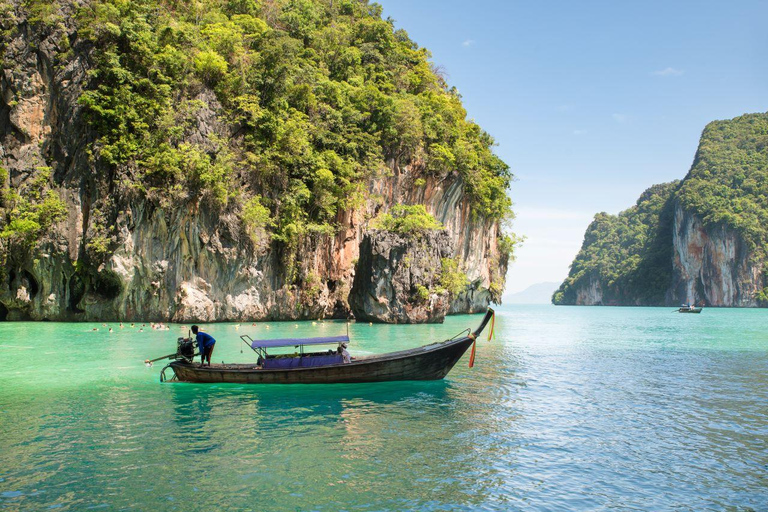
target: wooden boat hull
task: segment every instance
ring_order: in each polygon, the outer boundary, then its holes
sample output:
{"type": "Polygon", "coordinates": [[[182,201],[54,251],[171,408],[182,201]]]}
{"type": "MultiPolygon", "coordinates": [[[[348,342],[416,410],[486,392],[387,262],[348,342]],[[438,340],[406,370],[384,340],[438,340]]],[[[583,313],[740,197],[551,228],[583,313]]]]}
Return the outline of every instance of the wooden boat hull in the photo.
{"type": "Polygon", "coordinates": [[[694,308],[692,309],[682,308],[677,311],[680,313],[692,313],[697,314],[701,313],[703,308],[694,308]]]}
{"type": "Polygon", "coordinates": [[[353,383],[407,380],[436,380],[444,378],[471,345],[473,341],[469,338],[463,338],[447,346],[425,351],[419,354],[410,354],[399,357],[390,357],[396,354],[388,354],[388,357],[374,357],[354,360],[350,363],[308,368],[282,369],[261,369],[249,364],[232,365],[224,364],[215,364],[201,368],[197,364],[175,361],[169,365],[179,381],[206,383],[277,384],[308,383],[353,383]]]}
{"type": "Polygon", "coordinates": [[[214,364],[209,367],[200,367],[196,364],[182,361],[175,361],[169,364],[177,379],[184,382],[207,383],[270,384],[297,384],[356,383],[417,380],[438,380],[444,378],[469,348],[493,315],[493,311],[489,310],[480,327],[475,333],[462,337],[409,350],[356,359],[349,363],[336,364],[318,367],[283,369],[263,369],[251,364],[214,364]]]}

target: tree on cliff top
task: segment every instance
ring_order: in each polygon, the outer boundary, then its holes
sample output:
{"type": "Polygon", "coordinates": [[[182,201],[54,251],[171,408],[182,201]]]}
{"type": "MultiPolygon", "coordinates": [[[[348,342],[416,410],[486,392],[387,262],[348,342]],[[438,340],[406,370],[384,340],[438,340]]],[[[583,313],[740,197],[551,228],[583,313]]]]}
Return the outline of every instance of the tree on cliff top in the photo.
{"type": "Polygon", "coordinates": [[[738,231],[750,247],[753,256],[763,260],[766,256],[765,248],[768,243],[768,113],[744,115],[730,120],[711,122],[704,130],[693,164],[678,193],[681,207],[698,215],[706,225],[723,224],[738,231]]]}

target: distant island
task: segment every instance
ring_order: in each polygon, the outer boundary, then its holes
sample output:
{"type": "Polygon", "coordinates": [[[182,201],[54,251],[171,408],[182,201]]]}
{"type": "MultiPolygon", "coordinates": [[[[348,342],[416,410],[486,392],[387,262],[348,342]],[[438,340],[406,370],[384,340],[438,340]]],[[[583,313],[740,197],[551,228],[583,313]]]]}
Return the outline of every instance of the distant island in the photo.
{"type": "Polygon", "coordinates": [[[768,235],[768,113],[757,113],[710,123],[704,130],[691,169],[683,180],[654,186],[644,192],[635,205],[617,215],[599,213],[587,229],[582,247],[573,262],[568,276],[551,298],[554,304],[589,305],[677,305],[681,303],[693,303],[711,306],[768,307],[768,275],[765,270],[768,235]]]}
{"type": "Polygon", "coordinates": [[[504,296],[504,304],[550,304],[553,293],[557,290],[560,283],[554,282],[543,282],[534,284],[521,291],[504,296]]]}
{"type": "Polygon", "coordinates": [[[0,94],[0,320],[84,320],[227,321],[358,317],[381,322],[441,322],[446,314],[481,311],[501,297],[515,237],[502,231],[502,221],[513,216],[507,190],[513,177],[507,165],[493,153],[494,139],[468,118],[459,94],[431,62],[429,53],[382,15],[382,6],[365,1],[239,2],[12,0],[0,2],[0,50],[4,72],[0,94]]]}

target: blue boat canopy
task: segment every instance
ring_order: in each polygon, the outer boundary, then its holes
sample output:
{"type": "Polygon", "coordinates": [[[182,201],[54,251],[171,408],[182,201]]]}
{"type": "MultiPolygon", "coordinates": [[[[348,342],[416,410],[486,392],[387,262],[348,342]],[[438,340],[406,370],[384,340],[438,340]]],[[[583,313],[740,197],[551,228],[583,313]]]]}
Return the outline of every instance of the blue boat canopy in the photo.
{"type": "Polygon", "coordinates": [[[308,345],[328,344],[349,342],[349,338],[346,334],[341,336],[320,337],[306,338],[287,338],[281,339],[255,340],[250,344],[253,349],[291,346],[308,345]]]}

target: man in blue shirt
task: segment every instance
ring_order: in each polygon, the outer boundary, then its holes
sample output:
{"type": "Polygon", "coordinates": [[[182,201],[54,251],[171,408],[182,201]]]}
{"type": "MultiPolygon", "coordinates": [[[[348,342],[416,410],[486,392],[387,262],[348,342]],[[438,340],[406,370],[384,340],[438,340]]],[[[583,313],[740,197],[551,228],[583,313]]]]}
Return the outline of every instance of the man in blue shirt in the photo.
{"type": "Polygon", "coordinates": [[[210,335],[202,331],[201,332],[196,324],[191,327],[192,333],[196,335],[196,339],[201,357],[201,367],[204,366],[207,358],[208,365],[210,368],[211,362],[211,357],[216,340],[210,335]]]}

